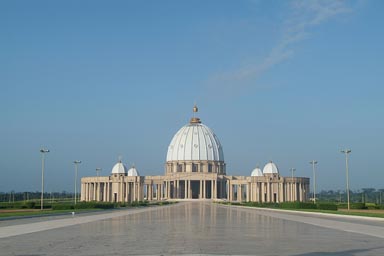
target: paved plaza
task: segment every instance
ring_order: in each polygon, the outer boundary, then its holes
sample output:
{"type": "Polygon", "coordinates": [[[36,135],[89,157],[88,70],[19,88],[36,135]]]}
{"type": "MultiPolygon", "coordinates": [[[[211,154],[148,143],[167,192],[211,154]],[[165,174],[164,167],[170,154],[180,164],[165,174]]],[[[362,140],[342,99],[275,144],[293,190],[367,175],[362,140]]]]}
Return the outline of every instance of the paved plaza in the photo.
{"type": "Polygon", "coordinates": [[[196,254],[270,255],[384,255],[384,220],[370,220],[325,216],[219,205],[209,202],[182,202],[174,205],[158,207],[112,211],[69,216],[33,218],[20,220],[0,221],[0,255],[100,255],[130,255],[134,254],[151,255],[196,254]]]}

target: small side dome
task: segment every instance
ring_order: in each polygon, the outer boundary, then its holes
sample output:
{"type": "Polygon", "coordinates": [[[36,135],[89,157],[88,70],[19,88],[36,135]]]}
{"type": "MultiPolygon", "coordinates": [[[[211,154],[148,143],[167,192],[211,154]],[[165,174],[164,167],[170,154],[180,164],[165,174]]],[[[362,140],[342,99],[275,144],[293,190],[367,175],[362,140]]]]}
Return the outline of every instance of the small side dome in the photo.
{"type": "Polygon", "coordinates": [[[126,174],[127,172],[127,167],[120,161],[117,163],[116,163],[112,169],[112,174],[126,174]]]}
{"type": "Polygon", "coordinates": [[[140,176],[136,168],[134,167],[136,166],[133,166],[128,170],[127,175],[128,176],[140,176]]]}
{"type": "Polygon", "coordinates": [[[263,174],[260,168],[258,166],[252,171],[251,176],[263,176],[263,174]]]}
{"type": "Polygon", "coordinates": [[[271,161],[268,163],[267,163],[263,169],[263,174],[278,174],[279,172],[277,166],[271,161]]]}

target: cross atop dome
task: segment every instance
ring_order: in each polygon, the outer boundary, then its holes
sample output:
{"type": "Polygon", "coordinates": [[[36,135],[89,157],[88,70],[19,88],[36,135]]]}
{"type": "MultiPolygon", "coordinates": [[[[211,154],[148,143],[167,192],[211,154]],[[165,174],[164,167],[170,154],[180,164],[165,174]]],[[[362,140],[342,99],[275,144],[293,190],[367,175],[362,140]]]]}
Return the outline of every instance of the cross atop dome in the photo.
{"type": "Polygon", "coordinates": [[[194,113],[198,112],[198,108],[197,108],[196,104],[194,104],[193,111],[194,113]]]}
{"type": "Polygon", "coordinates": [[[196,117],[195,118],[195,113],[199,112],[198,111],[198,108],[196,104],[194,104],[193,111],[193,116],[190,121],[190,124],[197,124],[201,123],[201,122],[200,118],[196,117]]]}

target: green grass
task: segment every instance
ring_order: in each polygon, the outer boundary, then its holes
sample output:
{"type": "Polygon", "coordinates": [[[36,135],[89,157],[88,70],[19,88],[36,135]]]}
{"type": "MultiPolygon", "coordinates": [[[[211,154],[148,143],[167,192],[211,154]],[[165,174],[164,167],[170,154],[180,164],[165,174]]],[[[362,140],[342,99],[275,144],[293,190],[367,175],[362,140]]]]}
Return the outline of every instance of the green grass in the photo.
{"type": "Polygon", "coordinates": [[[22,211],[8,212],[0,213],[0,219],[8,217],[37,216],[51,214],[56,214],[76,212],[93,211],[97,211],[110,209],[114,209],[136,207],[159,206],[171,204],[174,204],[175,202],[162,201],[158,202],[138,201],[140,202],[132,202],[131,204],[121,203],[114,203],[92,202],[81,202],[77,204],[78,209],[73,209],[73,205],[65,203],[57,203],[52,205],[57,207],[57,209],[44,209],[43,211],[30,209],[31,211],[27,209],[16,207],[12,204],[12,208],[5,208],[8,210],[19,209],[23,209],[27,211],[22,211]]]}
{"type": "MultiPolygon", "coordinates": [[[[45,210],[41,211],[34,211],[28,212],[30,211],[22,212],[14,212],[0,213],[0,219],[2,218],[11,217],[30,216],[48,215],[51,214],[70,213],[74,211],[74,210],[45,210]]],[[[91,211],[97,211],[102,209],[78,209],[80,210],[75,210],[76,211],[74,212],[91,211]]]]}
{"type": "Polygon", "coordinates": [[[281,209],[284,210],[290,210],[306,212],[311,212],[324,213],[340,215],[362,216],[367,217],[375,217],[384,218],[384,213],[380,213],[364,212],[348,212],[347,210],[337,211],[328,210],[310,209],[281,209]]]}

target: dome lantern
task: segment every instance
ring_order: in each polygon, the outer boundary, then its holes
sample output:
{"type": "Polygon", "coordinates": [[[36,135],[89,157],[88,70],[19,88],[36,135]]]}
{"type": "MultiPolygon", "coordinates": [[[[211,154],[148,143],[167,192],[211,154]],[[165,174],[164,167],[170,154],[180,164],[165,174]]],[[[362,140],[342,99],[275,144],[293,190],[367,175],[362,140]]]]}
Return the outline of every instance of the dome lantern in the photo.
{"type": "Polygon", "coordinates": [[[190,121],[190,124],[200,124],[201,122],[200,118],[196,117],[195,114],[196,113],[198,112],[198,108],[196,104],[195,104],[193,108],[193,116],[190,121]]]}

